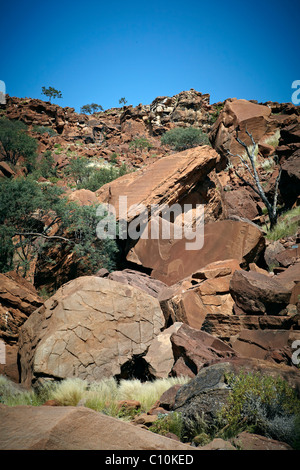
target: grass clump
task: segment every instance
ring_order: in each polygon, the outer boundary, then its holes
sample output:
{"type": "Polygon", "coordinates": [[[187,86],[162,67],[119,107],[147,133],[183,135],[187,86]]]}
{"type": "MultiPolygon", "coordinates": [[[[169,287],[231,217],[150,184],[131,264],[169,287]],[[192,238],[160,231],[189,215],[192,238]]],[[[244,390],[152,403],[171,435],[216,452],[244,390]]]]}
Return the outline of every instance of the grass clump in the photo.
{"type": "Polygon", "coordinates": [[[300,217],[300,205],[282,214],[279,219],[275,227],[271,230],[267,231],[266,236],[270,241],[276,241],[286,237],[292,236],[296,234],[299,228],[299,222],[298,218],[300,217]]]}

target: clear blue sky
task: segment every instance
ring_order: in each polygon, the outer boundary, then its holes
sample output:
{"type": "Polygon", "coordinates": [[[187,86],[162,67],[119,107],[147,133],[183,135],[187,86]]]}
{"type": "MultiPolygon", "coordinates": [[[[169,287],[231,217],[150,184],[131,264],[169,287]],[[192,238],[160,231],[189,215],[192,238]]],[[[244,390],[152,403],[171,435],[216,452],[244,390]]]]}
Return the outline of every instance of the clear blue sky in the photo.
{"type": "Polygon", "coordinates": [[[156,1],[152,2],[128,1],[32,1],[1,2],[1,48],[0,79],[6,83],[6,92],[11,96],[47,99],[41,95],[41,86],[52,86],[61,91],[64,98],[55,101],[58,105],[74,107],[78,112],[82,105],[93,102],[102,105],[104,109],[119,106],[119,98],[126,97],[129,105],[149,104],[158,96],[170,96],[191,88],[210,94],[212,103],[232,97],[269,101],[289,102],[293,91],[291,87],[292,81],[300,79],[299,1],[212,1],[156,1]]]}

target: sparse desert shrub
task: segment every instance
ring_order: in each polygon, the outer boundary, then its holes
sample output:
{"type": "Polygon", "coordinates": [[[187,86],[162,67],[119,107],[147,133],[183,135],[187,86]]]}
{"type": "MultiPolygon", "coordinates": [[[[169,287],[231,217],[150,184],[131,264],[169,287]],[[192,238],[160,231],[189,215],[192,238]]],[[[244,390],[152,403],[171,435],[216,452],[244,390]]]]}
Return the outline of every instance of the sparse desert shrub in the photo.
{"type": "Polygon", "coordinates": [[[170,130],[163,134],[160,142],[164,145],[168,145],[176,151],[181,151],[198,146],[203,145],[210,145],[208,135],[204,133],[201,129],[192,127],[182,128],[178,127],[170,130]]]}
{"type": "Polygon", "coordinates": [[[286,442],[292,446],[298,445],[300,438],[300,400],[294,389],[284,380],[280,376],[276,377],[266,376],[260,373],[245,373],[243,370],[239,375],[230,374],[228,377],[228,383],[231,388],[227,404],[223,407],[220,413],[220,420],[224,425],[223,436],[226,429],[225,436],[234,435],[245,429],[249,429],[253,432],[286,442]]]}
{"type": "Polygon", "coordinates": [[[181,413],[177,412],[169,412],[171,413],[158,415],[158,419],[149,427],[150,431],[165,436],[169,433],[175,434],[177,436],[182,440],[183,419],[181,413]]]}

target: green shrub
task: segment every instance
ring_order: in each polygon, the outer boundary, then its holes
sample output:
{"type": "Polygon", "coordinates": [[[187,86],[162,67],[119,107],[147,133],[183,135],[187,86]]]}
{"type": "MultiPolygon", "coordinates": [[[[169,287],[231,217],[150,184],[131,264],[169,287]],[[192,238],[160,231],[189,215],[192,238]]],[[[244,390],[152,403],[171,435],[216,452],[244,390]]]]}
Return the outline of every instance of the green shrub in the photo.
{"type": "Polygon", "coordinates": [[[158,419],[150,426],[149,430],[157,434],[165,436],[169,433],[175,434],[180,439],[182,439],[183,420],[181,413],[177,412],[169,412],[171,413],[158,415],[158,419]]]}
{"type": "Polygon", "coordinates": [[[45,126],[40,126],[37,125],[33,126],[33,131],[37,133],[42,135],[44,134],[48,134],[50,137],[58,135],[57,134],[57,133],[53,128],[45,126]]]}
{"type": "Polygon", "coordinates": [[[161,144],[170,146],[173,149],[177,151],[182,151],[186,149],[191,148],[202,145],[210,145],[208,135],[204,133],[201,129],[192,127],[182,128],[177,127],[168,131],[162,136],[161,140],[161,144]]]}
{"type": "Polygon", "coordinates": [[[7,161],[13,165],[15,165],[20,157],[23,157],[25,161],[25,165],[28,171],[32,171],[35,165],[36,157],[36,153],[38,145],[37,141],[32,137],[27,134],[27,127],[22,121],[11,121],[5,117],[1,117],[0,120],[0,142],[6,162],[7,161]]]}
{"type": "Polygon", "coordinates": [[[220,413],[220,421],[225,425],[226,435],[234,435],[245,429],[249,429],[253,432],[278,440],[286,442],[294,447],[300,438],[300,400],[294,389],[284,380],[280,377],[273,377],[264,375],[260,373],[247,373],[243,371],[237,375],[231,374],[227,377],[228,384],[231,388],[227,404],[223,408],[220,413]]]}
{"type": "Polygon", "coordinates": [[[129,148],[131,149],[132,147],[135,151],[139,149],[140,150],[146,149],[148,150],[153,147],[152,143],[148,141],[145,137],[138,137],[129,143],[129,148]]]}

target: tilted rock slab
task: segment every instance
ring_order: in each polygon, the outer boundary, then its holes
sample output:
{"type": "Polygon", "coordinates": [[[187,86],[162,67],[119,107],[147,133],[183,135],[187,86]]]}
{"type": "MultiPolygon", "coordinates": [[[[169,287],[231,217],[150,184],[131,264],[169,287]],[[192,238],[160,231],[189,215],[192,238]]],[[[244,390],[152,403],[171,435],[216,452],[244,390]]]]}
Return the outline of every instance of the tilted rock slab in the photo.
{"type": "Polygon", "coordinates": [[[144,450],[154,450],[158,452],[162,450],[172,450],[193,452],[197,449],[172,439],[158,435],[152,432],[84,407],[19,406],[9,407],[0,404],[0,450],[125,450],[129,451],[144,450]]]}
{"type": "MultiPolygon", "coordinates": [[[[115,208],[117,221],[120,215],[119,196],[127,196],[127,221],[128,223],[136,217],[136,213],[130,212],[129,207],[142,205],[149,209],[151,205],[166,205],[170,206],[176,203],[181,203],[197,186],[221,161],[221,157],[210,147],[205,145],[187,150],[161,158],[153,163],[149,164],[133,173],[129,173],[111,182],[104,185],[99,189],[95,193],[98,199],[99,203],[108,203],[115,208]]],[[[198,204],[204,202],[199,199],[198,204]]],[[[198,191],[194,194],[198,195],[198,191]]]]}
{"type": "Polygon", "coordinates": [[[160,332],[165,322],[158,300],[134,287],[94,276],[83,276],[64,285],[59,290],[28,318],[20,331],[19,348],[21,371],[21,382],[31,386],[40,376],[59,379],[74,377],[95,381],[120,374],[122,366],[135,357],[145,354],[152,341],[160,332]]]}
{"type": "Polygon", "coordinates": [[[257,260],[265,245],[264,237],[262,232],[256,225],[243,220],[219,220],[219,221],[208,223],[204,225],[204,243],[201,249],[187,249],[187,243],[191,242],[184,238],[178,239],[160,239],[140,238],[136,244],[129,252],[127,256],[127,260],[133,263],[152,269],[151,274],[153,278],[158,279],[170,286],[191,275],[197,271],[211,263],[231,259],[235,259],[241,264],[253,262],[257,260]]]}

